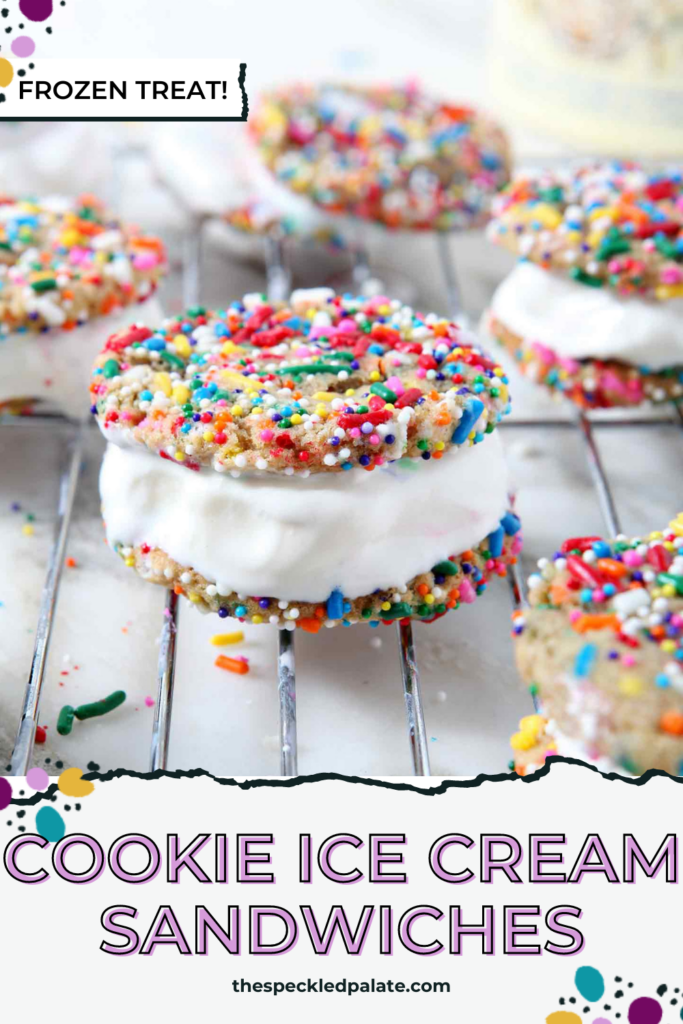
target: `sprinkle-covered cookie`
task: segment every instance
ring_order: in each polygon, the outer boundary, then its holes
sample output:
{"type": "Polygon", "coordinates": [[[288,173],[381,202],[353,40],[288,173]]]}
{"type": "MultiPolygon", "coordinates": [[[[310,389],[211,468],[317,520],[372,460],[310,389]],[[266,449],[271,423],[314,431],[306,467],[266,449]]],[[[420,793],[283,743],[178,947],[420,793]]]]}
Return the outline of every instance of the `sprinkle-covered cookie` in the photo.
{"type": "Polygon", "coordinates": [[[543,559],[529,582],[531,608],[513,615],[516,660],[521,674],[539,703],[545,722],[533,715],[513,738],[514,749],[525,753],[520,762],[538,764],[542,745],[563,754],[601,763],[611,763],[634,775],[655,767],[677,775],[683,773],[683,513],[664,530],[638,538],[619,537],[609,542],[594,536],[567,539],[552,559],[543,559]]]}
{"type": "Polygon", "coordinates": [[[450,611],[473,603],[483,594],[492,578],[505,576],[507,566],[516,562],[521,546],[520,520],[511,512],[507,512],[494,532],[470,550],[444,560],[395,589],[381,589],[360,597],[347,598],[339,588],[332,591],[326,601],[312,602],[240,594],[209,581],[193,568],[178,564],[164,551],[144,543],[132,547],[115,543],[114,548],[126,565],[134,569],[146,580],[166,587],[185,597],[200,610],[217,612],[220,617],[232,617],[255,624],[269,624],[288,629],[300,628],[315,634],[323,627],[346,626],[364,622],[374,627],[410,618],[431,623],[450,611]]]}
{"type": "Polygon", "coordinates": [[[14,199],[0,195],[0,336],[18,332],[42,332],[54,327],[69,331],[96,316],[103,316],[148,297],[153,293],[166,267],[165,251],[161,242],[110,216],[94,196],[84,195],[74,201],[59,199],[38,201],[14,199]]]}
{"type": "Polygon", "coordinates": [[[451,230],[479,226],[488,219],[491,197],[509,178],[510,155],[506,135],[496,123],[469,107],[442,103],[422,93],[415,85],[362,87],[332,84],[321,86],[294,84],[269,92],[248,122],[265,163],[278,180],[297,193],[308,195],[315,203],[332,213],[347,214],[394,228],[451,230]]]}
{"type": "Polygon", "coordinates": [[[486,316],[486,332],[504,347],[516,362],[521,372],[531,380],[570,400],[581,408],[592,409],[638,406],[645,402],[656,404],[671,400],[678,402],[683,398],[683,365],[655,371],[614,359],[579,359],[560,354],[539,339],[522,337],[491,311],[486,316]]]}
{"type": "Polygon", "coordinates": [[[586,288],[609,288],[624,296],[636,295],[662,301],[683,296],[683,176],[679,170],[651,174],[632,163],[613,162],[583,166],[570,171],[551,171],[515,179],[494,202],[494,218],[489,227],[490,239],[524,259],[565,275],[586,288]]]}
{"type": "Polygon", "coordinates": [[[131,441],[193,470],[205,466],[238,474],[245,469],[284,473],[337,472],[358,467],[369,471],[403,457],[439,460],[449,448],[481,442],[510,409],[506,374],[479,347],[475,337],[457,325],[432,314],[424,315],[385,297],[368,299],[339,296],[325,288],[294,292],[287,303],[268,303],[262,295],[249,295],[216,313],[197,306],[182,316],[166,320],[157,330],[135,327],[111,336],[97,361],[92,380],[93,409],[106,435],[125,429],[131,441]]]}

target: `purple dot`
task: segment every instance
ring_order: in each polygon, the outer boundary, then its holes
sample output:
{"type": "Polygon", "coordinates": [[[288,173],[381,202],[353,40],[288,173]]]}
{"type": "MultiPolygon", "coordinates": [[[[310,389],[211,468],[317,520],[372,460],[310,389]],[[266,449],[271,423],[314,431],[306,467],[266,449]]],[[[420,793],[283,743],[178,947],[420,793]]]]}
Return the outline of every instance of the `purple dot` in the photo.
{"type": "Polygon", "coordinates": [[[649,997],[640,997],[632,1002],[629,1007],[628,1014],[628,1019],[631,1024],[659,1024],[663,1015],[662,1007],[658,1001],[649,997]]]}
{"type": "Polygon", "coordinates": [[[26,58],[31,56],[35,51],[35,43],[32,38],[24,35],[16,37],[12,42],[11,49],[14,55],[21,58],[26,58]]]}
{"type": "Polygon", "coordinates": [[[594,1024],[611,1024],[611,1022],[606,1018],[602,1017],[597,1019],[596,1019],[591,1023],[594,1024]]]}
{"type": "Polygon", "coordinates": [[[40,22],[47,20],[53,12],[53,0],[20,0],[19,7],[20,11],[29,21],[40,22]]]}
{"type": "Polygon", "coordinates": [[[9,805],[12,795],[12,788],[8,780],[4,777],[0,777],[0,810],[4,809],[9,805]]]}
{"type": "Polygon", "coordinates": [[[49,777],[46,771],[39,767],[33,767],[27,772],[26,779],[28,786],[34,790],[42,790],[48,787],[49,781],[49,777]]]}

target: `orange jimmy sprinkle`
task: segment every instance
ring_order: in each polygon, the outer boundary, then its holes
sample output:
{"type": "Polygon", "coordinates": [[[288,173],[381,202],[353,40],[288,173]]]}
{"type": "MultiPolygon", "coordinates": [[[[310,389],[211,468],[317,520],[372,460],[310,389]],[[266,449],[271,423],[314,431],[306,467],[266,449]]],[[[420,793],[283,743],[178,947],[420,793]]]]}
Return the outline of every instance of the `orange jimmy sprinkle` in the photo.
{"type": "Polygon", "coordinates": [[[622,563],[610,558],[599,558],[596,563],[597,568],[603,572],[606,575],[616,578],[618,578],[626,574],[628,571],[627,567],[622,563]]]}
{"type": "Polygon", "coordinates": [[[322,622],[317,618],[300,618],[297,622],[298,627],[309,633],[317,634],[321,628],[322,622]]]}
{"type": "Polygon", "coordinates": [[[240,659],[232,658],[225,655],[219,655],[215,660],[215,666],[230,671],[236,674],[247,674],[249,671],[249,666],[247,662],[240,659]]]}
{"type": "Polygon", "coordinates": [[[661,730],[669,734],[679,736],[683,736],[683,714],[673,709],[662,714],[659,722],[659,726],[661,730]]]}
{"type": "Polygon", "coordinates": [[[611,628],[618,632],[620,628],[620,623],[618,617],[613,614],[586,614],[579,615],[576,620],[572,622],[572,628],[576,631],[583,634],[588,631],[611,628]]]}

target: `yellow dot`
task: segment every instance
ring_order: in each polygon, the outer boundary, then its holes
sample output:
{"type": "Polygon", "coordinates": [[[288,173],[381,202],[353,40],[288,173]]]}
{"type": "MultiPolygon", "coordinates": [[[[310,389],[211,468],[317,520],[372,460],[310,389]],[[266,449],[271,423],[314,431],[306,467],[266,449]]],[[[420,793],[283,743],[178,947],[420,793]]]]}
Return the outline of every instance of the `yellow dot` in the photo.
{"type": "Polygon", "coordinates": [[[10,84],[14,76],[14,72],[12,64],[4,58],[0,58],[0,87],[5,88],[10,84]]]}
{"type": "Polygon", "coordinates": [[[581,1018],[575,1013],[567,1011],[557,1011],[550,1014],[546,1019],[546,1024],[581,1024],[581,1018]]]}

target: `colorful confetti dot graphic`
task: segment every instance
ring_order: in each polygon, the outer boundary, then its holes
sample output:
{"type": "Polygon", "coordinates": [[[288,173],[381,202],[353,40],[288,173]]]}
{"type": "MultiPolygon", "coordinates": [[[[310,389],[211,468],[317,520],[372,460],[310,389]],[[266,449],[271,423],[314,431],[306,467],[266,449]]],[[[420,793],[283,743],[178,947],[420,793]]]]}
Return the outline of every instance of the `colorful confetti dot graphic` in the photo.
{"type": "Polygon", "coordinates": [[[81,768],[73,767],[63,771],[59,777],[58,782],[58,787],[61,793],[67,796],[76,798],[88,796],[94,791],[94,786],[92,782],[87,781],[82,778],[83,773],[81,768]]]}
{"type": "Polygon", "coordinates": [[[7,59],[0,57],[0,87],[5,88],[10,84],[14,76],[14,72],[12,64],[7,59]]]}
{"type": "Polygon", "coordinates": [[[6,778],[0,776],[0,810],[5,809],[10,803],[12,795],[12,789],[11,785],[6,778]]]}
{"type": "Polygon", "coordinates": [[[658,1024],[662,1020],[663,1012],[661,1005],[657,1000],[649,997],[642,997],[634,1000],[630,1005],[628,1011],[628,1018],[629,1024],[658,1024]]]}
{"type": "Polygon", "coordinates": [[[66,831],[65,823],[61,815],[53,808],[49,806],[44,806],[36,813],[36,829],[38,833],[49,842],[57,842],[62,839],[66,831]]]}
{"type": "Polygon", "coordinates": [[[27,772],[26,779],[28,786],[34,790],[42,790],[48,787],[49,781],[49,777],[46,771],[39,767],[33,767],[27,772]]]}
{"type": "Polygon", "coordinates": [[[578,969],[575,976],[575,983],[579,992],[584,998],[590,1002],[595,1002],[602,998],[605,990],[605,986],[603,976],[595,967],[585,966],[578,969]]]}
{"type": "Polygon", "coordinates": [[[35,43],[31,37],[23,35],[19,36],[12,40],[11,47],[12,52],[16,57],[25,58],[32,56],[35,51],[35,43]]]}
{"type": "Polygon", "coordinates": [[[22,14],[29,20],[35,22],[41,22],[47,20],[53,12],[53,4],[52,0],[20,0],[19,7],[22,14]]]}

